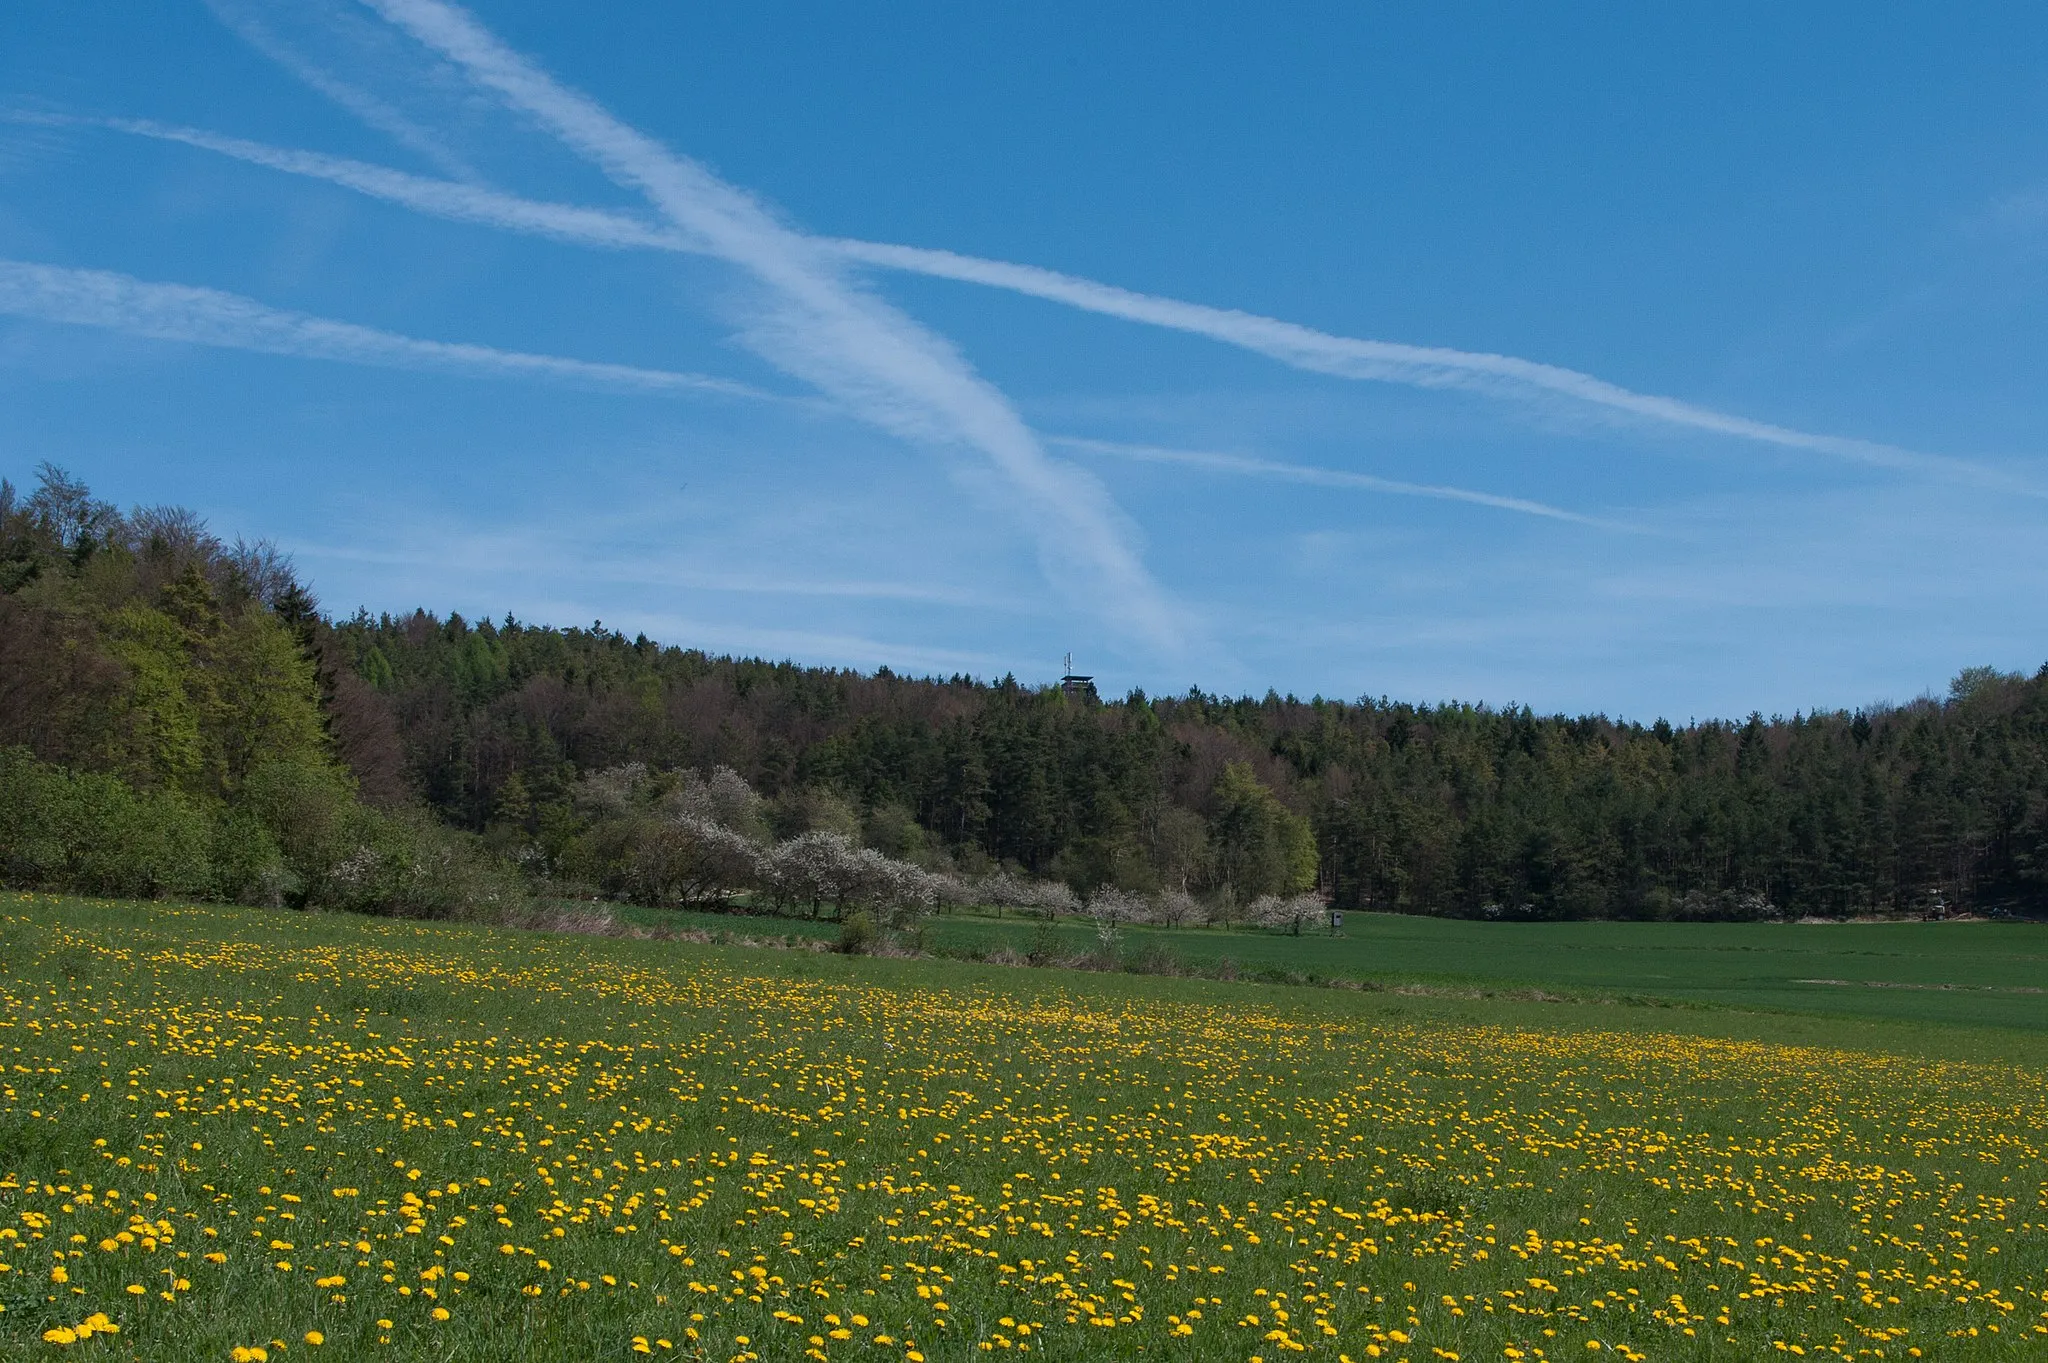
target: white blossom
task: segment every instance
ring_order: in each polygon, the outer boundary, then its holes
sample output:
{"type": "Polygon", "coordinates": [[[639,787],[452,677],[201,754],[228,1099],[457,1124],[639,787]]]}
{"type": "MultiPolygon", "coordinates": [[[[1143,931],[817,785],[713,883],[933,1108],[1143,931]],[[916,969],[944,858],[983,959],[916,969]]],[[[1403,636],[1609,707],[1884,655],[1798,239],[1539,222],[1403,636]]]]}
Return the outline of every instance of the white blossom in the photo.
{"type": "Polygon", "coordinates": [[[1285,929],[1299,936],[1304,927],[1320,921],[1327,912],[1325,905],[1315,895],[1303,894],[1284,896],[1267,894],[1254,900],[1248,910],[1249,922],[1262,926],[1285,929]]]}
{"type": "Polygon", "coordinates": [[[1169,927],[1191,926],[1201,921],[1204,915],[1203,907],[1195,897],[1183,889],[1168,889],[1155,896],[1148,906],[1147,918],[1150,922],[1169,927]]]}

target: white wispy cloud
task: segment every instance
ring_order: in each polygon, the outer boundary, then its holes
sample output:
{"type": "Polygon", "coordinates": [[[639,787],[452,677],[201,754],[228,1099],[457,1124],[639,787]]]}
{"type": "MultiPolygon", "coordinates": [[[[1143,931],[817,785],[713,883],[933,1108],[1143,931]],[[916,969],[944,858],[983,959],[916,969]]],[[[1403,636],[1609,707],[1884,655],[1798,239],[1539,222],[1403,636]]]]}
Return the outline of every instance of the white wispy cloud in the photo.
{"type": "Polygon", "coordinates": [[[1338,376],[1441,388],[1460,388],[1498,396],[1554,395],[1649,421],[1839,458],[1880,468],[1938,475],[2037,497],[2047,493],[1997,470],[1969,461],[1854,438],[1808,432],[1722,412],[1669,397],[1640,393],[1578,371],[1512,356],[1340,336],[1261,315],[1145,294],[1050,270],[926,248],[836,238],[833,244],[848,258],[881,267],[1009,290],[1095,313],[1197,335],[1260,353],[1299,369],[1338,376]]]}
{"type": "Polygon", "coordinates": [[[897,602],[1019,614],[1037,614],[1032,605],[957,586],[781,572],[756,573],[665,564],[642,552],[629,556],[593,557],[589,537],[578,538],[552,533],[547,527],[521,526],[516,533],[450,534],[446,526],[422,527],[404,538],[416,547],[381,548],[288,538],[281,545],[296,557],[316,561],[350,562],[387,567],[433,568],[501,582],[523,569],[538,572],[551,582],[568,580],[587,584],[679,589],[705,593],[897,602]]]}
{"type": "Polygon", "coordinates": [[[147,338],[399,369],[449,371],[503,377],[540,378],[605,389],[775,400],[775,394],[717,377],[416,338],[364,326],[271,307],[243,296],[207,288],[145,281],[120,273],[0,259],[0,313],[39,320],[104,328],[147,338]]]}
{"type": "MultiPolygon", "coordinates": [[[[779,629],[663,613],[635,613],[616,627],[643,630],[658,638],[692,640],[692,646],[712,652],[777,659],[794,658],[834,662],[841,666],[873,668],[886,666],[903,673],[942,676],[961,673],[993,677],[1014,664],[992,654],[930,647],[922,644],[890,641],[837,632],[779,629]]],[[[589,612],[590,603],[541,603],[542,618],[573,619],[589,612]]]]}
{"type": "MultiPolygon", "coordinates": [[[[475,172],[428,131],[388,101],[337,76],[312,59],[275,29],[269,16],[243,0],[205,0],[215,17],[262,55],[362,121],[458,179],[475,179],[475,172]]],[[[335,14],[322,16],[332,23],[335,14]]]]}
{"type": "MultiPolygon", "coordinates": [[[[615,211],[533,200],[479,186],[414,175],[345,158],[288,149],[145,120],[110,118],[89,121],[99,126],[212,151],[280,171],[320,179],[434,216],[483,224],[587,245],[625,249],[661,249],[703,254],[702,246],[683,234],[615,211]]],[[[1054,436],[1048,443],[1099,453],[1307,483],[1456,501],[1611,529],[1614,523],[1534,501],[1461,488],[1413,483],[1363,474],[1236,456],[1054,436]]]]}
{"type": "Polygon", "coordinates": [[[499,191],[480,184],[423,176],[353,159],[288,148],[150,120],[114,117],[92,118],[28,111],[6,114],[10,122],[95,127],[205,150],[288,174],[320,180],[430,216],[483,225],[582,245],[618,249],[650,249],[709,255],[704,245],[675,230],[623,212],[536,200],[499,191]]]}
{"type": "Polygon", "coordinates": [[[1069,595],[1159,647],[1184,648],[1187,623],[1141,562],[1131,543],[1132,531],[1093,477],[1050,458],[1010,403],[943,340],[847,278],[839,253],[783,223],[759,201],[616,118],[589,97],[569,89],[501,42],[467,11],[438,0],[366,0],[370,7],[537,123],[620,185],[641,193],[666,222],[711,254],[744,270],[760,287],[740,322],[742,338],[763,357],[841,402],[849,411],[894,434],[977,455],[1006,479],[1037,533],[1044,568],[1069,595]]]}
{"type": "MultiPolygon", "coordinates": [[[[1664,396],[1640,393],[1579,371],[1514,356],[1341,336],[1262,315],[1147,294],[1047,269],[928,248],[844,238],[807,238],[810,251],[866,266],[991,287],[1118,319],[1188,333],[1249,350],[1301,370],[1339,377],[1481,393],[1493,397],[1555,396],[1627,417],[1900,471],[1930,475],[2032,496],[2048,493],[2000,470],[1958,458],[1763,422],[1664,396]]],[[[534,200],[474,185],[438,180],[355,161],[140,120],[99,119],[97,125],[201,148],[277,170],[323,180],[428,214],[599,247],[724,254],[695,232],[647,222],[628,213],[534,200]]]]}
{"type": "Polygon", "coordinates": [[[1605,529],[1638,532],[1638,527],[1561,508],[1546,503],[1451,486],[1416,483],[1352,471],[1264,459],[1258,457],[1075,437],[1050,437],[1050,442],[1064,447],[1138,461],[1178,465],[1220,473],[1248,476],[1319,486],[1351,488],[1385,494],[1453,501],[1605,529]]]}

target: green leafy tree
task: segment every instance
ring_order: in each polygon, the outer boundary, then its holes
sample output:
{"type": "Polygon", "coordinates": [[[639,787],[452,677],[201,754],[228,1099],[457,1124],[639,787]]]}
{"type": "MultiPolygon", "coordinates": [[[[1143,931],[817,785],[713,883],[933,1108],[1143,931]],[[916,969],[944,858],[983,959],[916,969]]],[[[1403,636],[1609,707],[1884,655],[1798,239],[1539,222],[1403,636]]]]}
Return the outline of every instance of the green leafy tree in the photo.
{"type": "Polygon", "coordinates": [[[1252,899],[1268,895],[1282,895],[1311,888],[1316,880],[1317,864],[1315,837],[1306,819],[1288,810],[1245,762],[1228,762],[1213,788],[1210,832],[1219,878],[1235,898],[1252,899]]]}

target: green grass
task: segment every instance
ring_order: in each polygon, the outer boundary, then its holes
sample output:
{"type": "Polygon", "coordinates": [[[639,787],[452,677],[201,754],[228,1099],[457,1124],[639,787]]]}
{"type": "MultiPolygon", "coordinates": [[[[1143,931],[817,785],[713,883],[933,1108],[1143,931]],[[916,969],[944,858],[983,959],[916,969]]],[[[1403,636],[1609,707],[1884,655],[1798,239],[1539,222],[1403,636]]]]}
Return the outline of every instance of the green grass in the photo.
{"type": "MultiPolygon", "coordinates": [[[[1161,950],[1192,967],[1211,972],[1227,962],[1243,975],[1284,974],[1448,990],[1545,991],[1594,996],[1638,996],[1691,1005],[2048,1031],[2048,924],[2017,922],[1920,922],[1824,924],[1594,923],[1507,924],[1352,912],[1339,936],[1247,930],[1129,928],[1124,933],[1124,953],[1161,950]]],[[[962,914],[934,917],[924,933],[929,952],[984,955],[1000,947],[1026,952],[1045,928],[1034,920],[962,914]]],[[[710,931],[833,939],[838,925],[813,919],[621,909],[634,922],[710,931]]],[[[1063,956],[1081,955],[1097,942],[1092,924],[1064,919],[1050,929],[1063,956]]]]}
{"type": "MultiPolygon", "coordinates": [[[[1370,918],[1335,943],[1207,932],[1172,935],[1177,952],[1455,990],[1415,995],[557,935],[265,911],[9,896],[0,914],[0,1358],[277,1358],[600,1359],[655,1355],[729,1360],[1042,1358],[1747,1359],[1762,1357],[2039,1357],[2048,1345],[2048,1036],[1989,992],[1800,988],[1800,977],[2037,987],[2025,927],[1502,926],[1370,918]],[[75,1338],[96,1312],[120,1330],[75,1338]]],[[[1036,930],[1031,924],[949,920],[932,931],[963,951],[1036,930]]],[[[709,926],[786,933],[792,924],[718,919],[709,926]]]]}

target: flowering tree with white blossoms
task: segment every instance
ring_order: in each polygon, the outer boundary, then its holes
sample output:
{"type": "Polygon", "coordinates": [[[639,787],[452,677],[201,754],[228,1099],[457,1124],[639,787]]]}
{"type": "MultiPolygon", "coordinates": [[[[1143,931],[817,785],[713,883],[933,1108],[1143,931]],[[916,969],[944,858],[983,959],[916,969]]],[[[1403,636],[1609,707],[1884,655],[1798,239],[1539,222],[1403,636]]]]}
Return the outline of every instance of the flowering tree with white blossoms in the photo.
{"type": "Polygon", "coordinates": [[[979,879],[974,888],[978,902],[1001,908],[1013,908],[1051,918],[1079,913],[1082,902],[1064,882],[1020,877],[1006,871],[1000,871],[979,879]]]}
{"type": "Polygon", "coordinates": [[[1327,912],[1326,905],[1312,894],[1297,894],[1284,896],[1268,894],[1255,899],[1248,908],[1248,918],[1254,924],[1291,931],[1295,935],[1300,935],[1304,926],[1319,922],[1327,912]]]}
{"type": "Polygon", "coordinates": [[[1109,886],[1103,886],[1094,891],[1087,901],[1086,912],[1095,922],[1099,940],[1106,946],[1114,944],[1120,936],[1124,925],[1143,920],[1147,907],[1145,901],[1139,897],[1109,886]]]}
{"type": "Polygon", "coordinates": [[[1080,899],[1068,885],[1061,881],[1038,881],[1029,883],[1031,888],[1028,906],[1042,913],[1050,920],[1065,915],[1070,916],[1080,912],[1082,905],[1080,899]]]}
{"type": "Polygon", "coordinates": [[[1183,889],[1174,888],[1166,890],[1153,897],[1148,906],[1147,920],[1160,926],[1173,927],[1194,926],[1206,916],[1202,906],[1194,896],[1183,889]]]}

